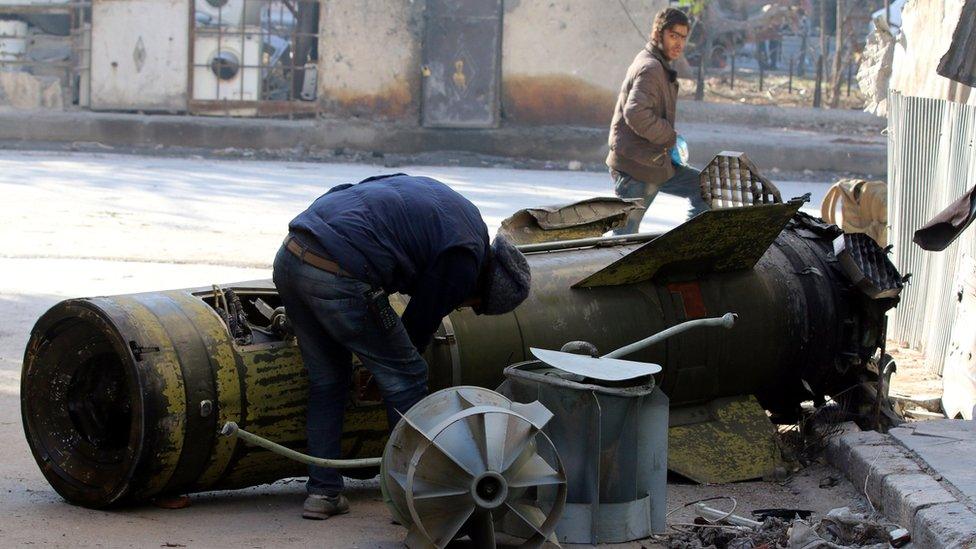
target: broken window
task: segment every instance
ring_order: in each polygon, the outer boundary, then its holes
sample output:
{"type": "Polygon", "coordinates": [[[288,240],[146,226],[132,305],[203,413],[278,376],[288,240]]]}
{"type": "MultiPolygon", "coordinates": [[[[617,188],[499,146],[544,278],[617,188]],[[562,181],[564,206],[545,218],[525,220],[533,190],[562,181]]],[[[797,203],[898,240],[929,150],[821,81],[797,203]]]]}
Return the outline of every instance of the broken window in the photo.
{"type": "Polygon", "coordinates": [[[318,0],[194,0],[190,39],[192,65],[189,78],[190,108],[191,113],[239,116],[281,116],[316,112],[319,15],[320,5],[318,0]]]}

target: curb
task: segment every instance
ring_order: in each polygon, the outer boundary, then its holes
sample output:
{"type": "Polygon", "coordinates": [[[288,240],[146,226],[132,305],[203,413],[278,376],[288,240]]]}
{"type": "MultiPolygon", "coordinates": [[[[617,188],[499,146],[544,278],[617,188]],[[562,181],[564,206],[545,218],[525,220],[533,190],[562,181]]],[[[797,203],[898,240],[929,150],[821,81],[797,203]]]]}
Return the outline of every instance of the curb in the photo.
{"type": "Polygon", "coordinates": [[[953,487],[921,463],[913,452],[905,448],[891,436],[873,431],[843,433],[830,439],[826,453],[827,460],[846,475],[852,483],[863,491],[873,506],[890,520],[910,530],[915,547],[967,548],[976,546],[976,513],[955,495],[953,487]]]}
{"type": "MultiPolygon", "coordinates": [[[[602,128],[570,127],[529,127],[507,126],[491,129],[434,129],[365,120],[308,119],[301,120],[235,119],[191,116],[97,113],[84,111],[50,112],[0,111],[0,146],[30,142],[69,143],[93,143],[151,151],[164,147],[176,147],[218,150],[231,148],[254,151],[302,151],[317,153],[350,150],[389,154],[419,154],[431,152],[456,151],[493,156],[548,161],[576,161],[602,164],[608,151],[606,130],[602,128]]],[[[743,151],[762,168],[789,171],[829,171],[884,176],[887,169],[887,147],[877,138],[853,138],[839,134],[706,123],[679,124],[679,129],[692,145],[692,165],[703,165],[723,150],[743,151]]]]}

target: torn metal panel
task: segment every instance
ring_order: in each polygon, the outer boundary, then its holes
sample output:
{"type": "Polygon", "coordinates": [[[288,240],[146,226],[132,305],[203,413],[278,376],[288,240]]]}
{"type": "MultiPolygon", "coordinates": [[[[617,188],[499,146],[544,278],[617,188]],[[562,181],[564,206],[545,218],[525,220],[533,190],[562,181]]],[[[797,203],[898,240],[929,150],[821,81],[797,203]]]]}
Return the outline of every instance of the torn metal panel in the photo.
{"type": "Polygon", "coordinates": [[[631,284],[663,277],[692,277],[708,273],[727,272],[752,268],[773,242],[802,204],[799,200],[786,203],[706,211],[671,231],[646,244],[598,272],[575,284],[573,288],[587,288],[631,284]]]}
{"type": "Polygon", "coordinates": [[[754,396],[745,396],[719,399],[705,405],[672,409],[668,441],[669,446],[668,469],[699,483],[723,483],[755,479],[771,475],[782,462],[776,440],[776,431],[765,411],[754,396]]]}
{"type": "Polygon", "coordinates": [[[976,87],[976,0],[966,0],[953,35],[951,46],[941,59],[937,71],[939,75],[971,87],[976,87]]]}
{"type": "Polygon", "coordinates": [[[761,204],[782,203],[781,193],[772,182],[761,174],[756,166],[744,153],[732,151],[722,151],[711,160],[700,173],[699,180],[702,196],[712,209],[738,207],[761,204]]]}
{"type": "Polygon", "coordinates": [[[502,222],[499,232],[517,245],[598,237],[621,225],[632,211],[645,209],[640,205],[640,199],[625,199],[606,197],[597,197],[566,205],[531,208],[520,210],[502,222]]]}
{"type": "Polygon", "coordinates": [[[887,258],[886,252],[878,247],[876,242],[868,235],[861,233],[845,233],[834,240],[834,254],[848,278],[862,291],[872,299],[896,298],[904,287],[904,280],[887,258]]]}

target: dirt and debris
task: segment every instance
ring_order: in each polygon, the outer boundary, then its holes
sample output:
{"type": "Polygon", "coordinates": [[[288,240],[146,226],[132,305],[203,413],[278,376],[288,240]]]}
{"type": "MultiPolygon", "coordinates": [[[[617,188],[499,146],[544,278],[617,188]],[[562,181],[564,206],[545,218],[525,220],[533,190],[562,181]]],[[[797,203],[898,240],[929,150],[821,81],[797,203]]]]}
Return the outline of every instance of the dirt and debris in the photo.
{"type": "Polygon", "coordinates": [[[797,518],[786,520],[769,516],[757,527],[736,526],[726,520],[712,522],[700,517],[696,521],[695,525],[678,527],[678,531],[668,536],[668,547],[676,549],[756,549],[765,548],[810,549],[837,549],[856,548],[887,549],[891,546],[907,543],[904,531],[901,527],[876,516],[852,512],[847,506],[833,509],[820,519],[813,521],[797,518]]]}

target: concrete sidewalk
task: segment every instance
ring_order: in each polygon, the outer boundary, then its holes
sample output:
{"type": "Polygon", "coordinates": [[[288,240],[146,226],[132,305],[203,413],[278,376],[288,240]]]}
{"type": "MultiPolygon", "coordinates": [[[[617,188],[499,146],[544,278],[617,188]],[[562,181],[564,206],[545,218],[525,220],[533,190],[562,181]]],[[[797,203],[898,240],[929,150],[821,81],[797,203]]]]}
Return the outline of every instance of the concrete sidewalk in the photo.
{"type": "Polygon", "coordinates": [[[874,507],[892,521],[911,531],[914,546],[926,548],[976,548],[976,472],[971,461],[976,452],[976,424],[972,421],[947,419],[908,424],[884,434],[873,431],[851,432],[833,438],[828,446],[827,457],[831,464],[845,473],[854,485],[861,487],[874,507]]]}
{"type": "MultiPolygon", "coordinates": [[[[303,120],[244,119],[167,115],[145,115],[80,111],[58,112],[0,111],[0,146],[22,146],[24,142],[61,144],[94,143],[140,151],[171,147],[210,150],[262,151],[287,158],[311,158],[343,151],[363,151],[375,154],[418,154],[436,151],[459,151],[492,156],[564,162],[602,163],[607,152],[606,129],[581,127],[529,127],[507,126],[495,129],[433,129],[364,120],[307,119],[303,120]]],[[[830,171],[882,176],[886,173],[886,142],[875,122],[839,125],[842,113],[788,113],[746,109],[756,116],[756,122],[742,122],[741,115],[729,116],[725,110],[699,106],[678,128],[690,144],[692,165],[703,165],[721,150],[743,151],[763,169],[830,171]]]]}

